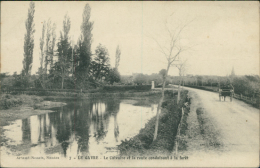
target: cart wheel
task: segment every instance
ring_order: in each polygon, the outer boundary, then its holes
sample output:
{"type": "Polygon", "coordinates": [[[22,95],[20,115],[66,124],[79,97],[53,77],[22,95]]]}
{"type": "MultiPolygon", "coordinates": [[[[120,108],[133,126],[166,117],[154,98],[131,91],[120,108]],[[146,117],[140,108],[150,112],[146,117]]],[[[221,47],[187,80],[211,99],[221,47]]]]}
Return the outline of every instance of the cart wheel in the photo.
{"type": "Polygon", "coordinates": [[[230,102],[232,102],[232,96],[230,96],[230,102]]]}
{"type": "Polygon", "coordinates": [[[221,101],[221,96],[219,96],[219,101],[221,101]]]}

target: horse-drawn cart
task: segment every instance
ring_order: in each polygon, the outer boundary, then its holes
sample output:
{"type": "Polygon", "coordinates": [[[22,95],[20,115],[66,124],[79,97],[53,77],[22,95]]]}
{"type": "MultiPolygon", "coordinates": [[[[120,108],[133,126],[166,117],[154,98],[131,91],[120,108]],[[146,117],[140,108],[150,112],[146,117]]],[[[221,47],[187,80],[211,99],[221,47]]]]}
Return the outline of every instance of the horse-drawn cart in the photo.
{"type": "Polygon", "coordinates": [[[224,98],[224,102],[226,97],[226,96],[230,96],[230,101],[232,102],[233,95],[234,93],[234,89],[232,85],[223,85],[225,86],[220,86],[219,89],[219,100],[220,102],[222,97],[224,98]]]}

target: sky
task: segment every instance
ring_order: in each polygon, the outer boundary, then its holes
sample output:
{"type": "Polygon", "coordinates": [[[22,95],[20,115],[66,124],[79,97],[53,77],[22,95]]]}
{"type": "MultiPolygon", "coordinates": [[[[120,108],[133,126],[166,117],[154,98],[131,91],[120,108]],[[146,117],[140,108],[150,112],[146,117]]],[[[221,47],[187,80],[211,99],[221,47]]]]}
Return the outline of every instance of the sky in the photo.
{"type": "MultiPolygon", "coordinates": [[[[148,74],[157,73],[162,69],[166,69],[167,63],[165,57],[160,51],[157,42],[167,50],[169,46],[169,36],[167,28],[172,32],[182,25],[187,24],[180,35],[180,45],[190,48],[180,54],[180,60],[187,60],[186,67],[186,73],[196,75],[217,75],[224,76],[230,74],[233,66],[237,75],[246,75],[259,74],[259,3],[242,1],[236,2],[179,2],[175,1],[169,2],[73,2],[41,2],[37,1],[35,4],[35,32],[34,37],[35,45],[33,55],[32,75],[36,73],[40,64],[39,57],[40,53],[39,44],[42,28],[42,23],[50,18],[57,25],[56,32],[58,38],[62,27],[62,23],[66,12],[71,20],[71,26],[70,35],[75,44],[79,37],[82,18],[83,9],[86,3],[90,4],[91,10],[91,16],[90,20],[94,21],[92,50],[93,54],[96,48],[100,43],[108,48],[111,66],[113,67],[115,63],[115,54],[117,45],[119,45],[121,50],[121,55],[119,71],[122,75],[130,75],[133,73],[141,73],[148,74]]],[[[25,23],[29,6],[29,2],[1,2],[1,72],[9,72],[10,75],[16,72],[20,73],[22,69],[23,51],[25,28],[25,23]]],[[[173,66],[169,71],[169,75],[178,75],[178,69],[173,66]]]]}

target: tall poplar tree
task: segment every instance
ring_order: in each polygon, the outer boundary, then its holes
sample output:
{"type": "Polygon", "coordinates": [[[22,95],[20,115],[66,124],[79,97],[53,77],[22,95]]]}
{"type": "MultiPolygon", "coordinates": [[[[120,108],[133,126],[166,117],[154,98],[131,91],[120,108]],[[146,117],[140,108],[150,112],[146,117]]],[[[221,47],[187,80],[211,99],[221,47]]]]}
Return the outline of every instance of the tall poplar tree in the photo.
{"type": "Polygon", "coordinates": [[[68,77],[71,64],[70,62],[72,61],[71,58],[72,49],[70,45],[69,38],[69,33],[71,24],[70,19],[68,15],[65,15],[63,23],[63,31],[60,32],[60,39],[57,45],[58,49],[57,48],[58,54],[58,61],[56,64],[57,68],[56,69],[56,74],[58,74],[61,78],[61,89],[65,88],[64,87],[64,81],[66,77],[68,77]]]}
{"type": "Polygon", "coordinates": [[[90,21],[90,17],[91,9],[89,5],[87,3],[84,8],[83,15],[82,14],[83,20],[81,27],[81,33],[80,37],[78,41],[77,59],[76,72],[76,78],[82,82],[83,82],[88,79],[89,75],[89,69],[91,61],[91,57],[92,53],[91,51],[92,37],[93,22],[90,21]]]}
{"type": "Polygon", "coordinates": [[[24,38],[24,56],[23,65],[23,69],[22,74],[26,76],[31,74],[31,71],[33,59],[34,39],[35,28],[34,19],[35,8],[35,4],[34,2],[30,2],[30,3],[28,11],[28,15],[27,19],[25,23],[26,28],[26,32],[24,38]]]}
{"type": "Polygon", "coordinates": [[[52,31],[51,24],[51,20],[49,19],[47,23],[47,27],[46,38],[46,48],[45,52],[46,52],[45,56],[44,73],[47,74],[47,68],[49,63],[50,51],[49,52],[50,48],[51,35],[52,31]]]}
{"type": "Polygon", "coordinates": [[[118,70],[120,59],[121,53],[121,49],[120,51],[119,44],[116,49],[116,57],[115,64],[115,68],[118,70]]]}
{"type": "Polygon", "coordinates": [[[44,38],[45,35],[46,23],[44,20],[42,30],[42,37],[40,39],[40,67],[41,71],[43,68],[44,54],[44,40],[45,36],[44,38]]]}
{"type": "Polygon", "coordinates": [[[50,48],[50,52],[49,50],[50,54],[50,59],[49,57],[50,61],[50,67],[54,66],[53,65],[53,62],[54,50],[56,39],[56,31],[55,33],[56,29],[56,25],[57,24],[53,23],[52,30],[52,35],[51,33],[52,38],[50,48]]]}
{"type": "Polygon", "coordinates": [[[45,53],[44,48],[45,31],[46,27],[46,23],[44,20],[42,30],[42,35],[40,39],[40,68],[38,70],[39,77],[39,81],[41,85],[42,88],[45,88],[45,84],[43,76],[43,68],[44,70],[43,66],[45,53]]]}

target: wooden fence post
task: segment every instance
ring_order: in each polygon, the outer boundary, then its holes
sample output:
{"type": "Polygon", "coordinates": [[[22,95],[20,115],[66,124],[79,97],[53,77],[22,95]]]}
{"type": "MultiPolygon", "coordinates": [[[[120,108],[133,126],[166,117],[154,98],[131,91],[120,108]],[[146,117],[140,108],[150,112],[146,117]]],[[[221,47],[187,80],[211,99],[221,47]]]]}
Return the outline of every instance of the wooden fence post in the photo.
{"type": "Polygon", "coordinates": [[[180,122],[177,129],[177,132],[175,144],[175,153],[177,156],[178,152],[178,147],[180,135],[180,133],[182,122],[183,117],[184,113],[184,110],[182,106],[182,114],[180,122]]]}

